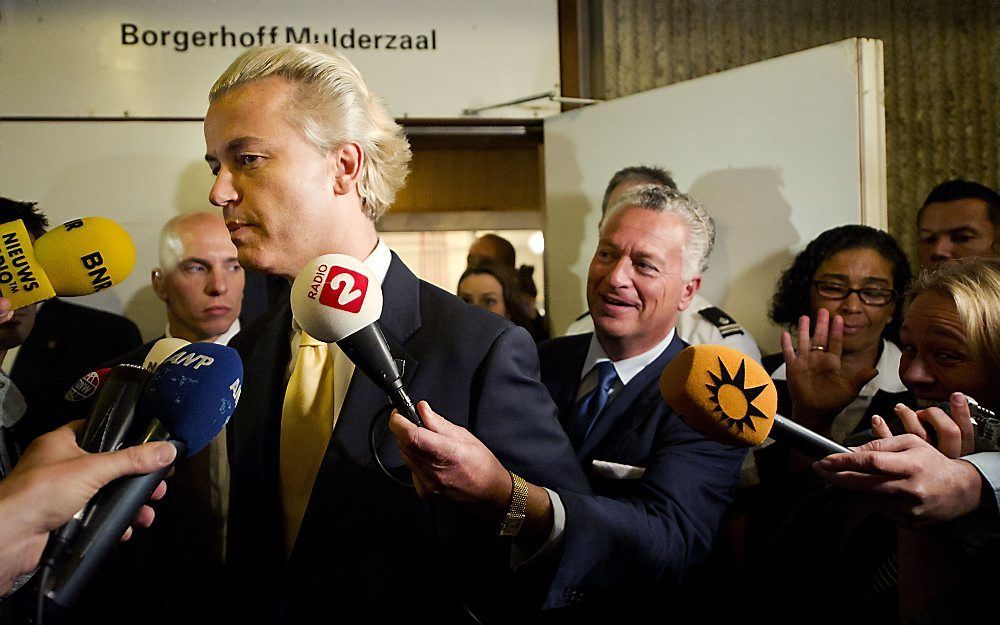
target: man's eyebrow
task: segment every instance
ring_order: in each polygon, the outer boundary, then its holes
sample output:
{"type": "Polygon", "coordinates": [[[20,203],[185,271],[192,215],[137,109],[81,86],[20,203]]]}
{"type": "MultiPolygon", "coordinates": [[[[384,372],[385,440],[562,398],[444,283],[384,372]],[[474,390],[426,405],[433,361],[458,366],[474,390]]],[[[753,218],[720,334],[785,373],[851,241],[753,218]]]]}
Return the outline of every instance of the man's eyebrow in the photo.
{"type": "MultiPolygon", "coordinates": [[[[234,138],[227,143],[225,150],[226,153],[232,153],[241,150],[251,143],[259,140],[258,138],[251,136],[243,136],[234,138]]],[[[206,162],[210,162],[218,160],[216,156],[212,154],[206,153],[205,158],[206,162]]]]}
{"type": "Polygon", "coordinates": [[[920,228],[918,232],[921,234],[951,234],[964,232],[973,233],[979,233],[978,229],[971,225],[962,225],[952,228],[944,228],[936,230],[928,228],[920,228]]]}

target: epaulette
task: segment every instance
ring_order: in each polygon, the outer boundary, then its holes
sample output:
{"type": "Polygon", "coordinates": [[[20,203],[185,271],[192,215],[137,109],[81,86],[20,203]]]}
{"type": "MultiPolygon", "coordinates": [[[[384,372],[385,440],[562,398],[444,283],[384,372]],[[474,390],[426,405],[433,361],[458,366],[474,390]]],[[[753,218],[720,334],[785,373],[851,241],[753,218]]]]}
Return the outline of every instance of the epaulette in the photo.
{"type": "Polygon", "coordinates": [[[735,335],[745,333],[743,327],[727,313],[720,308],[713,306],[698,311],[699,316],[700,315],[716,326],[724,338],[735,335]]]}

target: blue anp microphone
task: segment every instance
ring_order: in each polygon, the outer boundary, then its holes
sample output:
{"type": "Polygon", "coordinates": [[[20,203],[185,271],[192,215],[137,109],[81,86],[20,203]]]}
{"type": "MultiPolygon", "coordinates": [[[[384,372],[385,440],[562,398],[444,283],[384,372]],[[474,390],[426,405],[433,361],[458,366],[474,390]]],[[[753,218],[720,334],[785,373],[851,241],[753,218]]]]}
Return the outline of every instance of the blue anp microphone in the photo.
{"type": "MultiPolygon", "coordinates": [[[[165,358],[147,382],[139,399],[132,422],[122,441],[122,448],[154,441],[170,441],[177,449],[177,461],[206,447],[223,428],[235,409],[241,392],[243,369],[238,353],[229,347],[212,343],[191,343],[165,358]]],[[[50,557],[43,561],[42,591],[48,611],[56,613],[73,605],[87,584],[107,559],[138,510],[149,498],[170,467],[166,467],[151,474],[119,478],[101,489],[84,509],[77,532],[69,541],[52,549],[50,557]]]]}

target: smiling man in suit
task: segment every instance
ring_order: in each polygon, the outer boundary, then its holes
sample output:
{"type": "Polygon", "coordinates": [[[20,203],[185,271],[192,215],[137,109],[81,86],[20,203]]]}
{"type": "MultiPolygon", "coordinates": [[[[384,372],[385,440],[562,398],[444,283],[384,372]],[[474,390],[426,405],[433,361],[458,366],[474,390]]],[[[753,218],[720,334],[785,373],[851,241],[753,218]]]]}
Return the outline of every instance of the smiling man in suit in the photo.
{"type": "MultiPolygon", "coordinates": [[[[714,241],[714,222],[697,200],[664,186],[648,185],[630,190],[609,210],[602,223],[599,243],[588,272],[587,296],[595,333],[556,338],[540,345],[542,378],[560,409],[560,416],[596,496],[555,489],[548,491],[553,510],[552,543],[562,541],[562,551],[546,601],[547,608],[566,607],[565,616],[579,623],[650,618],[657,602],[668,603],[693,566],[707,556],[738,477],[745,451],[711,442],[685,425],[661,398],[657,383],[665,366],[687,345],[675,333],[676,318],[696,293],[714,241]]],[[[474,492],[457,492],[464,474],[494,469],[479,457],[489,452],[430,414],[426,420],[431,436],[394,417],[392,425],[424,490],[465,499],[484,500],[474,492]]]]}
{"type": "MultiPolygon", "coordinates": [[[[242,398],[230,424],[231,493],[227,558],[230,620],[241,623],[318,622],[321,617],[348,622],[469,622],[470,610],[486,621],[525,599],[509,588],[509,551],[497,537],[502,522],[523,512],[513,495],[513,473],[487,485],[504,504],[484,515],[445,501],[421,501],[411,486],[389,478],[406,475],[400,451],[385,429],[390,406],[383,392],[348,360],[336,345],[319,344],[300,329],[286,300],[247,326],[230,344],[242,355],[245,372],[242,398]]],[[[531,338],[525,331],[416,278],[379,238],[374,222],[385,213],[406,176],[411,151],[401,130],[349,61],[330,47],[290,45],[252,49],[237,59],[213,85],[205,121],[206,160],[217,177],[208,197],[221,208],[242,265],[292,280],[306,263],[321,254],[341,253],[363,260],[381,284],[385,303],[380,322],[396,358],[404,362],[404,378],[412,397],[431,401],[491,447],[507,468],[533,481],[587,492],[589,488],[542,383],[531,338]]]]}

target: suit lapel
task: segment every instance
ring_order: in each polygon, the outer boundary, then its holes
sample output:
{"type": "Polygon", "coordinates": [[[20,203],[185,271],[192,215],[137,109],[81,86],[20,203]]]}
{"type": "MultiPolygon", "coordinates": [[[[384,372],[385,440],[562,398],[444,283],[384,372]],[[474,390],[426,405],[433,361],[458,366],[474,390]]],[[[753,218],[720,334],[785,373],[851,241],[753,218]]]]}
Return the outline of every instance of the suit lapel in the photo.
{"type": "Polygon", "coordinates": [[[543,380],[548,386],[551,395],[559,410],[560,420],[565,428],[567,419],[571,418],[582,376],[582,370],[589,347],[591,334],[584,334],[579,336],[568,337],[553,347],[554,357],[547,358],[546,370],[543,374],[543,380]]]}
{"type": "Polygon", "coordinates": [[[651,402],[662,402],[658,386],[659,377],[666,365],[688,345],[675,333],[674,337],[662,354],[644,368],[618,393],[614,396],[603,413],[599,417],[590,434],[576,455],[581,461],[590,457],[596,449],[607,449],[614,446],[630,433],[635,430],[643,416],[650,413],[639,408],[651,402]]]}

